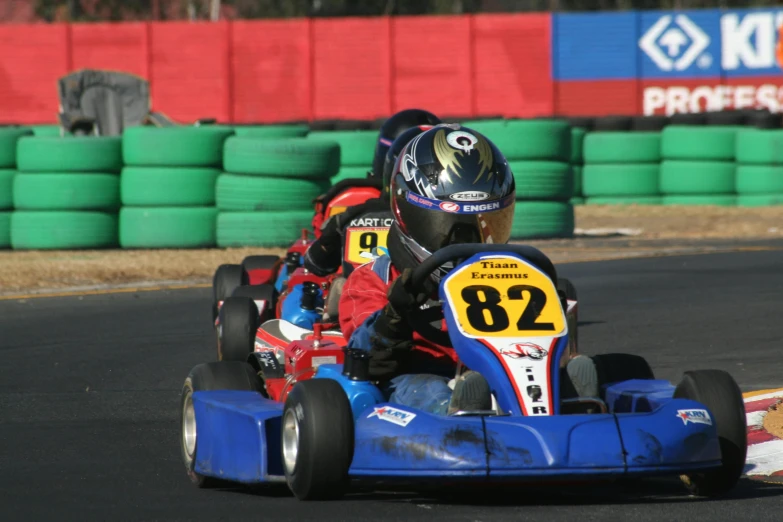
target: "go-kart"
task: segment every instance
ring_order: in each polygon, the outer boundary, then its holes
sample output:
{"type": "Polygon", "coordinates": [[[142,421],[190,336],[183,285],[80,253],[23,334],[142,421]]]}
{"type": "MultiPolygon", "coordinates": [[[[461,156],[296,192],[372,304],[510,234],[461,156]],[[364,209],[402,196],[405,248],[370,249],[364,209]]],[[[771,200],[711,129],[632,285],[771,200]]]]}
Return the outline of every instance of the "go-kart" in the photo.
{"type": "MultiPolygon", "coordinates": [[[[598,398],[573,394],[562,366],[569,359],[570,335],[563,299],[558,294],[556,269],[538,249],[517,245],[453,245],[435,253],[411,274],[414,289],[424,290],[430,274],[449,261],[456,266],[440,281],[439,290],[449,337],[462,364],[487,377],[496,404],[491,411],[460,411],[446,417],[389,402],[369,377],[368,352],[361,349],[345,350],[343,364],[315,360],[339,351],[323,339],[292,342],[286,349],[286,367],[289,354],[308,353],[311,367],[290,375],[279,393],[269,386],[267,374],[239,361],[211,362],[194,367],[185,382],[181,399],[182,456],[191,481],[204,488],[219,479],[248,484],[283,482],[301,500],[338,498],[347,491],[352,479],[382,482],[441,479],[483,482],[557,482],[668,475],[681,476],[692,493],[715,497],[732,489],[742,473],[746,451],[745,413],[740,389],[729,373],[713,370],[686,372],[678,385],[655,379],[644,359],[620,353],[594,357],[601,387],[598,398]]],[[[281,370],[274,352],[264,352],[263,364],[271,373],[281,370]]]]}

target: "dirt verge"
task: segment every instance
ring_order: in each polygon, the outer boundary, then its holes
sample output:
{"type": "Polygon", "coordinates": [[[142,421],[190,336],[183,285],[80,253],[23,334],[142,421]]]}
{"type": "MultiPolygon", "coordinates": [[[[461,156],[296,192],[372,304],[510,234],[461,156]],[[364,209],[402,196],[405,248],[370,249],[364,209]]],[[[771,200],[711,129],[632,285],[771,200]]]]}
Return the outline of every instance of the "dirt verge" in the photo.
{"type": "MultiPolygon", "coordinates": [[[[718,251],[731,249],[748,240],[764,241],[783,238],[783,207],[762,208],[606,206],[581,206],[576,208],[577,230],[590,232],[599,229],[635,229],[632,236],[604,237],[579,237],[568,240],[542,240],[525,242],[539,247],[557,263],[644,256],[718,251]]],[[[285,249],[236,248],[232,249],[185,250],[28,251],[0,251],[0,295],[5,294],[94,285],[114,285],[161,281],[209,282],[217,266],[223,263],[239,263],[244,256],[255,254],[281,254],[285,249]]]]}

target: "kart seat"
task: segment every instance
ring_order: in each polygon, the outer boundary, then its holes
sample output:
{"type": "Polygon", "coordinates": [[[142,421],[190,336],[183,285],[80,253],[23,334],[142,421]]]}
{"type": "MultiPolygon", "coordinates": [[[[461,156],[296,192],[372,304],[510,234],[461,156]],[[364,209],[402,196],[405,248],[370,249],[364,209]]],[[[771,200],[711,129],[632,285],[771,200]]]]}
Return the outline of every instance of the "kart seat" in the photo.
{"type": "MultiPolygon", "coordinates": [[[[260,327],[266,334],[280,341],[284,344],[299,340],[304,340],[313,334],[313,330],[302,328],[282,319],[273,319],[263,323],[260,327]]],[[[342,339],[342,333],[335,330],[322,331],[322,336],[327,337],[338,337],[342,339]]]]}

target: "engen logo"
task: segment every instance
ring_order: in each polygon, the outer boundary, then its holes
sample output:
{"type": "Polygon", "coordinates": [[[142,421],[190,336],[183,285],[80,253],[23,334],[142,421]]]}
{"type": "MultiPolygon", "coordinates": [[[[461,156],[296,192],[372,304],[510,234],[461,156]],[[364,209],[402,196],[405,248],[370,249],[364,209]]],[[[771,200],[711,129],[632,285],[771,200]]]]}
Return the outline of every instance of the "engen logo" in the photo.
{"type": "Polygon", "coordinates": [[[675,16],[671,15],[664,15],[648,29],[639,41],[639,47],[662,71],[683,71],[695,63],[701,68],[708,68],[712,63],[712,56],[704,53],[710,43],[710,39],[708,35],[685,15],[680,14],[675,16]]]}
{"type": "Polygon", "coordinates": [[[662,114],[670,115],[676,113],[691,113],[711,111],[720,111],[726,109],[767,109],[773,112],[780,112],[783,107],[783,80],[779,85],[766,83],[759,85],[724,85],[700,86],[693,88],[681,86],[671,86],[665,87],[653,86],[645,88],[643,94],[643,111],[645,115],[662,114]]]}
{"type": "Polygon", "coordinates": [[[749,13],[743,16],[737,13],[730,13],[722,15],[720,24],[721,38],[721,65],[724,70],[730,71],[742,68],[758,70],[757,69],[779,68],[783,66],[783,48],[778,38],[778,34],[783,23],[783,11],[775,12],[762,12],[749,13]]]}

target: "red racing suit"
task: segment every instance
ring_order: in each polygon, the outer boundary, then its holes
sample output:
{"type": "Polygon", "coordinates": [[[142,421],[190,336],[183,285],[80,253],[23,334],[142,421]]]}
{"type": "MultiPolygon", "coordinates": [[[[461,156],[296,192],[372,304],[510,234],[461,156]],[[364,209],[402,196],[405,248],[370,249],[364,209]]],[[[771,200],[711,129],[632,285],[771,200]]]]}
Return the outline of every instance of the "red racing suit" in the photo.
{"type": "MultiPolygon", "coordinates": [[[[387,292],[392,282],[401,274],[392,264],[389,257],[384,255],[372,262],[359,267],[352,272],[345,282],[339,302],[339,316],[340,326],[344,336],[349,342],[348,346],[369,350],[371,354],[371,374],[372,372],[372,359],[376,346],[374,323],[388,302],[387,292]]],[[[433,343],[414,332],[412,336],[412,372],[426,372],[429,367],[437,366],[450,368],[456,365],[457,357],[454,349],[433,343]]]]}

